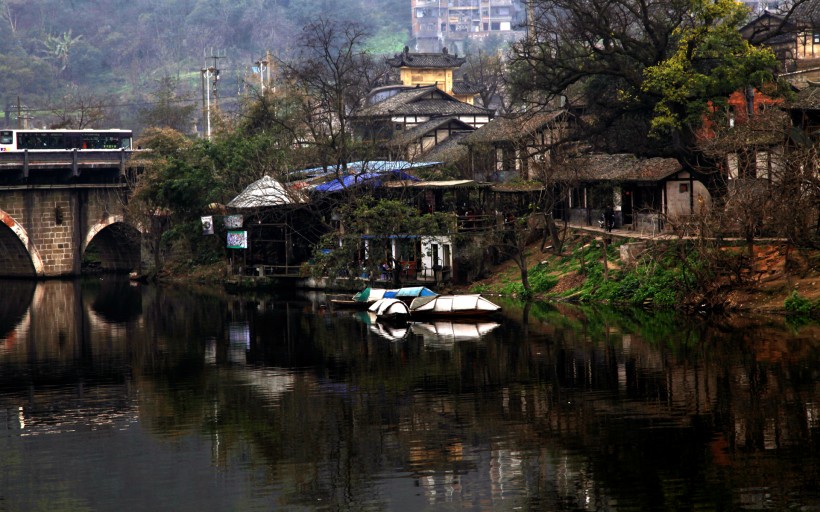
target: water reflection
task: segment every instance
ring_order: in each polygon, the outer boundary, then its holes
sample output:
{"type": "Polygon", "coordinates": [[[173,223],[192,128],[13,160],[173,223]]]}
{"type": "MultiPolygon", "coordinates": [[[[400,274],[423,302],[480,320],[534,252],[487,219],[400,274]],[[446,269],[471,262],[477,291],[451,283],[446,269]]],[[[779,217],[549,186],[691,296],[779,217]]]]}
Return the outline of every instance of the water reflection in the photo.
{"type": "Polygon", "coordinates": [[[0,280],[0,287],[3,291],[4,299],[0,301],[0,355],[11,352],[17,349],[17,327],[28,322],[28,312],[35,290],[35,286],[33,282],[0,280]]]}
{"type": "Polygon", "coordinates": [[[496,322],[466,322],[436,321],[434,322],[414,322],[412,326],[413,332],[432,340],[444,339],[461,340],[477,340],[501,325],[496,322]]]}
{"type": "Polygon", "coordinates": [[[192,295],[187,291],[102,282],[80,283],[56,281],[8,292],[30,303],[2,303],[0,350],[0,443],[0,497],[9,510],[31,510],[37,502],[70,503],[74,509],[261,510],[292,508],[312,510],[544,510],[780,509],[820,507],[818,435],[820,431],[820,337],[816,325],[792,331],[775,318],[740,317],[715,321],[641,312],[503,303],[506,318],[499,323],[414,323],[396,326],[325,308],[323,295],[294,298],[192,295]]]}

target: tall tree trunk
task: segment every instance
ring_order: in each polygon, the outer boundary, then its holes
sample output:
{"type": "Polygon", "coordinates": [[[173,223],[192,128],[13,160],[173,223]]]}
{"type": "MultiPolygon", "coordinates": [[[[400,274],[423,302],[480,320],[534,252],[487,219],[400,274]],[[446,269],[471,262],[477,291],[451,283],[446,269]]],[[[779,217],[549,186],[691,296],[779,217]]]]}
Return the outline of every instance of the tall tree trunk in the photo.
{"type": "Polygon", "coordinates": [[[528,280],[528,276],[527,259],[524,250],[520,250],[516,256],[516,262],[519,267],[521,275],[521,280],[524,291],[527,296],[531,295],[531,288],[530,284],[528,280]]]}

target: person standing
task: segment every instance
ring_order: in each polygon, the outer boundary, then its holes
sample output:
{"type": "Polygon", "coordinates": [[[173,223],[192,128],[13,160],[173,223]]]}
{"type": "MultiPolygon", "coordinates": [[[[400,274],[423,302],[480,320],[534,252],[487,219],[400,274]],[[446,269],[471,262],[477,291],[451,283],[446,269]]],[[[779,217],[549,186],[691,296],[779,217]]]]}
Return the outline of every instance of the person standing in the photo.
{"type": "Polygon", "coordinates": [[[611,232],[614,226],[614,210],[611,205],[607,205],[604,211],[604,221],[605,226],[604,227],[607,232],[611,232]]]}

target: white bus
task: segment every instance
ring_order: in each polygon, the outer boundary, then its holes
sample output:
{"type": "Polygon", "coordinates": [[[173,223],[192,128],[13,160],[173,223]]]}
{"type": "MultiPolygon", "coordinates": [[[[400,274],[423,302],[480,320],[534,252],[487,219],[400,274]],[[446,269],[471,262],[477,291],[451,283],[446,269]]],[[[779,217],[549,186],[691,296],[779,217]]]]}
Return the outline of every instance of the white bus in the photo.
{"type": "Polygon", "coordinates": [[[9,129],[0,131],[0,152],[41,151],[76,150],[107,150],[132,149],[132,134],[131,130],[113,129],[104,130],[88,129],[79,130],[63,129],[44,130],[28,129],[9,129]]]}

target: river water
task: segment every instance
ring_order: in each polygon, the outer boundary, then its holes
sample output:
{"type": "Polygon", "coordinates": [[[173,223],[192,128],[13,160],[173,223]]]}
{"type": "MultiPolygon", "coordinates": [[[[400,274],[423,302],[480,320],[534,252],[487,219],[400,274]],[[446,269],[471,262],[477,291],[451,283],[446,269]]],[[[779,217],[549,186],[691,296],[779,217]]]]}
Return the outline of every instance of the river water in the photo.
{"type": "Polygon", "coordinates": [[[791,325],[777,318],[742,317],[709,319],[666,313],[503,303],[503,315],[481,324],[416,324],[390,328],[359,314],[327,308],[324,295],[231,297],[103,279],[82,281],[0,282],[0,511],[120,511],[393,510],[820,510],[820,343],[817,326],[791,325]]]}

